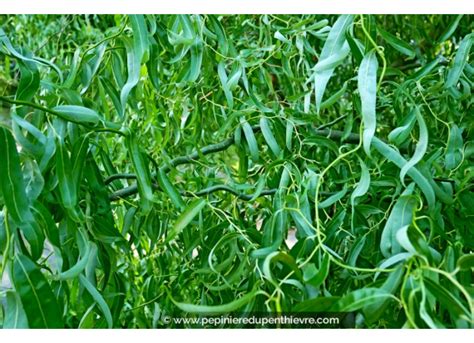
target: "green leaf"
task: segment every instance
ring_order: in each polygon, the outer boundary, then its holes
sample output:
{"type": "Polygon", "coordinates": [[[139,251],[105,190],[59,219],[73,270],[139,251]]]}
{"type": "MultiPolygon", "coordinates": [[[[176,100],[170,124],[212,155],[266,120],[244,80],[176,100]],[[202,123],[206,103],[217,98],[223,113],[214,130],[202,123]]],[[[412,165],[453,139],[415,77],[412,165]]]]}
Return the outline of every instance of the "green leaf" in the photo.
{"type": "Polygon", "coordinates": [[[259,290],[254,290],[250,292],[231,302],[226,304],[214,305],[198,305],[186,303],[178,302],[169,295],[173,303],[180,309],[185,312],[191,313],[206,314],[212,314],[216,315],[222,313],[228,313],[237,310],[251,301],[255,298],[259,292],[259,290]]]}
{"type": "Polygon", "coordinates": [[[129,15],[130,23],[132,27],[133,37],[133,42],[135,54],[140,57],[139,63],[145,63],[149,56],[149,41],[147,28],[144,16],[142,15],[129,15]]]}
{"type": "Polygon", "coordinates": [[[311,77],[315,84],[315,92],[317,113],[319,113],[324,93],[327,85],[333,73],[336,66],[341,63],[348,54],[350,49],[346,41],[345,33],[347,29],[353,22],[353,15],[340,15],[331,29],[319,57],[319,60],[315,67],[318,71],[314,72],[311,77]],[[327,59],[332,59],[334,63],[328,63],[327,59]],[[326,64],[327,68],[321,68],[321,64],[326,64]]]}
{"type": "Polygon", "coordinates": [[[89,293],[95,301],[101,310],[107,322],[108,326],[108,328],[112,328],[113,326],[113,321],[109,306],[108,306],[103,297],[97,290],[91,282],[82,274],[80,274],[79,277],[80,282],[89,293]]]}
{"type": "Polygon", "coordinates": [[[76,235],[80,253],[80,257],[74,266],[65,271],[59,273],[57,277],[58,280],[64,280],[76,278],[85,269],[89,259],[91,252],[91,245],[87,238],[86,233],[79,227],[76,235]]]}
{"type": "Polygon", "coordinates": [[[45,153],[47,142],[47,138],[37,127],[33,125],[28,121],[15,114],[12,114],[12,130],[15,138],[22,148],[36,157],[41,158],[45,153]],[[26,137],[24,135],[21,129],[24,129],[29,135],[29,137],[33,137],[36,139],[36,143],[26,137]]]}
{"type": "Polygon", "coordinates": [[[57,73],[59,78],[59,82],[62,83],[63,78],[60,69],[54,64],[44,59],[37,57],[28,57],[21,53],[16,49],[13,46],[2,28],[0,28],[0,42],[3,43],[7,50],[15,57],[25,62],[30,62],[49,66],[51,68],[57,73]]]}
{"type": "Polygon", "coordinates": [[[472,318],[472,314],[458,298],[450,291],[440,284],[429,279],[425,278],[423,281],[428,291],[435,296],[438,301],[450,312],[454,314],[455,317],[465,316],[467,318],[472,318]]]}
{"type": "Polygon", "coordinates": [[[455,18],[438,39],[437,42],[440,43],[444,42],[450,38],[453,35],[457,28],[463,16],[462,13],[461,15],[457,15],[455,18]]]}
{"type": "Polygon", "coordinates": [[[404,192],[399,198],[395,204],[386,223],[382,232],[380,243],[380,248],[383,255],[387,258],[401,252],[401,247],[396,237],[398,231],[412,223],[415,207],[417,203],[415,198],[410,194],[413,192],[414,184],[410,184],[404,192]]]}
{"type": "Polygon", "coordinates": [[[355,199],[362,196],[366,194],[369,188],[371,180],[369,171],[367,167],[364,162],[360,159],[359,158],[359,162],[361,166],[361,175],[360,180],[357,185],[352,194],[351,195],[351,206],[354,207],[355,203],[355,199]]]}
{"type": "Polygon", "coordinates": [[[410,75],[407,79],[407,81],[410,80],[414,80],[419,81],[423,78],[428,75],[439,65],[442,60],[442,58],[441,57],[437,57],[425,65],[420,68],[415,72],[410,75]]]}
{"type": "Polygon", "coordinates": [[[202,63],[203,57],[203,48],[202,43],[200,39],[196,37],[190,49],[190,65],[185,79],[189,82],[195,82],[198,78],[200,74],[201,70],[202,63]]]}
{"type": "MultiPolygon", "coordinates": [[[[404,261],[410,258],[414,254],[407,252],[402,252],[397,254],[396,254],[382,261],[378,267],[378,269],[386,269],[402,261],[404,261]]],[[[377,272],[374,277],[376,279],[380,274],[380,272],[377,272]]]]}
{"type": "Polygon", "coordinates": [[[416,54],[414,48],[404,41],[400,39],[394,35],[384,30],[380,27],[378,27],[377,30],[385,41],[389,44],[395,49],[401,53],[409,57],[410,58],[414,58],[416,54]]]}
{"type": "Polygon", "coordinates": [[[27,101],[31,100],[38,90],[40,85],[40,79],[39,72],[35,63],[20,60],[18,63],[21,75],[16,94],[16,99],[27,101]]]}
{"type": "Polygon", "coordinates": [[[229,109],[230,110],[232,110],[234,105],[233,96],[232,92],[229,86],[228,85],[228,78],[227,74],[225,70],[225,65],[223,61],[221,61],[218,65],[217,69],[218,71],[218,75],[221,83],[222,89],[226,98],[229,109]]]}
{"type": "Polygon", "coordinates": [[[361,236],[355,240],[353,244],[349,253],[348,261],[348,265],[352,266],[356,266],[357,260],[361,252],[365,245],[367,240],[366,236],[361,236]]]}
{"type": "Polygon", "coordinates": [[[471,254],[467,254],[460,257],[457,262],[457,267],[461,270],[472,270],[470,269],[474,268],[474,255],[472,252],[471,254]]]}
{"type": "Polygon", "coordinates": [[[97,72],[101,64],[105,52],[106,50],[107,44],[106,42],[101,44],[94,49],[89,51],[87,55],[83,57],[83,62],[87,58],[87,62],[83,63],[84,67],[83,68],[87,70],[87,73],[83,73],[82,82],[83,86],[80,92],[81,95],[85,93],[88,89],[92,82],[93,78],[97,72]],[[91,56],[90,58],[87,57],[91,56]]]}
{"type": "Polygon", "coordinates": [[[364,56],[364,57],[359,68],[358,77],[358,88],[361,100],[361,106],[363,125],[364,126],[363,133],[363,146],[365,151],[368,156],[371,156],[370,151],[371,143],[375,133],[376,125],[376,104],[377,82],[377,72],[378,64],[376,56],[376,52],[373,50],[364,56]]]}
{"type": "Polygon", "coordinates": [[[257,142],[253,131],[252,128],[248,122],[243,118],[242,117],[241,122],[242,128],[249,148],[252,159],[254,162],[258,162],[259,158],[259,151],[257,142]]]}
{"type": "Polygon", "coordinates": [[[281,150],[274,136],[268,123],[268,121],[265,117],[261,117],[260,122],[260,126],[264,137],[266,142],[271,150],[275,156],[276,157],[278,158],[281,152],[281,150]]]}
{"type": "Polygon", "coordinates": [[[460,78],[464,68],[467,62],[470,50],[472,46],[474,39],[474,34],[472,33],[464,37],[464,38],[461,42],[454,58],[454,61],[452,65],[449,69],[445,84],[445,88],[455,87],[457,84],[460,78]]]}
{"type": "Polygon", "coordinates": [[[346,92],[347,88],[347,82],[344,82],[343,87],[332,95],[322,103],[320,108],[321,110],[329,108],[336,103],[338,103],[342,97],[346,92]]]}
{"type": "Polygon", "coordinates": [[[20,224],[32,220],[32,215],[29,209],[29,201],[27,196],[21,168],[19,156],[14,139],[10,131],[5,128],[0,126],[0,154],[2,156],[2,163],[0,163],[0,188],[6,208],[8,209],[8,213],[17,224],[20,224]]]}
{"type": "Polygon", "coordinates": [[[315,313],[320,312],[328,312],[340,298],[336,296],[322,296],[307,300],[302,302],[298,302],[293,309],[296,312],[311,312],[315,313]]]}
{"type": "Polygon", "coordinates": [[[137,180],[138,188],[139,193],[141,202],[141,209],[144,213],[148,213],[151,209],[152,204],[153,200],[153,191],[152,187],[151,174],[147,164],[145,155],[140,148],[134,134],[130,133],[126,138],[126,143],[128,151],[130,157],[137,176],[137,180]]]}
{"type": "Polygon", "coordinates": [[[285,141],[287,149],[292,152],[292,148],[293,144],[292,145],[293,139],[294,125],[292,121],[288,120],[287,119],[286,126],[285,141]]]}
{"type": "Polygon", "coordinates": [[[318,207],[319,209],[323,209],[329,207],[334,204],[338,201],[342,199],[346,194],[349,188],[345,187],[343,189],[330,196],[323,201],[318,204],[318,207]]]}
{"type": "Polygon", "coordinates": [[[354,56],[356,63],[360,64],[362,61],[364,54],[364,47],[362,43],[356,38],[354,37],[352,32],[351,27],[349,27],[346,32],[346,38],[348,43],[351,50],[352,55],[354,56]]]}
{"type": "Polygon", "coordinates": [[[131,91],[138,83],[140,78],[141,62],[145,53],[144,46],[142,46],[143,40],[143,32],[139,23],[143,21],[143,17],[141,16],[135,16],[130,20],[134,26],[133,43],[128,39],[123,39],[127,55],[127,65],[128,77],[126,82],[121,89],[120,96],[121,109],[119,112],[120,117],[123,118],[125,114],[125,111],[128,98],[131,91]]]}
{"type": "Polygon", "coordinates": [[[369,306],[375,304],[381,300],[393,297],[392,295],[383,289],[367,287],[353,291],[343,297],[334,305],[333,309],[337,311],[344,312],[356,311],[364,307],[369,306]]]}
{"type": "Polygon", "coordinates": [[[88,108],[82,106],[70,105],[60,105],[62,106],[57,106],[52,109],[55,112],[64,120],[82,124],[90,124],[94,125],[98,124],[101,118],[97,112],[88,108]]]}
{"type": "Polygon", "coordinates": [[[417,109],[415,113],[416,118],[418,122],[419,128],[419,138],[416,146],[415,151],[412,157],[402,168],[400,172],[400,179],[404,185],[404,178],[407,172],[421,160],[425,154],[428,146],[428,130],[422,115],[418,109],[417,109]]]}
{"type": "Polygon", "coordinates": [[[73,171],[74,171],[72,163],[66,148],[65,142],[59,137],[57,141],[56,164],[56,171],[58,179],[58,186],[63,206],[68,209],[75,211],[78,202],[77,185],[72,175],[73,171]]]}
{"type": "MultiPolygon", "coordinates": [[[[435,193],[432,186],[428,180],[413,166],[407,173],[420,188],[422,191],[427,201],[430,208],[433,208],[435,204],[435,193]]],[[[407,162],[398,152],[376,137],[374,137],[373,141],[373,145],[376,150],[381,154],[400,168],[402,168],[407,162]]]]}
{"type": "Polygon", "coordinates": [[[157,176],[160,187],[163,189],[170,198],[174,206],[178,208],[179,210],[183,210],[185,206],[185,204],[179,192],[178,191],[170,181],[167,176],[164,170],[160,169],[158,172],[157,176]]]}
{"type": "Polygon", "coordinates": [[[205,207],[206,203],[206,199],[197,199],[190,204],[178,218],[175,223],[172,229],[168,233],[166,238],[166,242],[168,242],[175,238],[179,234],[183,231],[186,226],[190,224],[190,223],[199,212],[205,207]]]}
{"type": "Polygon", "coordinates": [[[52,244],[58,248],[60,248],[60,244],[59,233],[55,222],[51,214],[47,208],[41,203],[37,200],[32,204],[31,209],[36,221],[39,225],[43,227],[42,231],[46,234],[46,236],[51,244],[52,244]]]}
{"type": "Polygon", "coordinates": [[[409,115],[405,117],[403,121],[401,126],[396,128],[392,130],[388,136],[388,140],[398,146],[400,146],[407,140],[410,135],[411,131],[413,128],[415,123],[416,117],[415,113],[419,111],[417,106],[410,111],[409,115]]]}
{"type": "Polygon", "coordinates": [[[305,238],[314,234],[314,230],[311,225],[312,220],[311,215],[309,201],[306,190],[298,196],[294,195],[288,196],[287,199],[288,205],[291,209],[290,214],[294,221],[298,230],[298,234],[305,238]]]}
{"type": "MultiPolygon", "coordinates": [[[[368,322],[372,323],[377,321],[381,317],[388,306],[391,298],[385,297],[374,301],[368,305],[363,308],[363,312],[368,322]]],[[[402,265],[396,268],[394,272],[389,273],[386,280],[379,289],[393,295],[396,293],[402,281],[404,274],[404,269],[402,265]]]]}
{"type": "Polygon", "coordinates": [[[458,166],[461,162],[464,154],[463,149],[463,139],[462,135],[463,131],[463,128],[459,128],[456,124],[452,124],[450,129],[448,142],[446,150],[445,161],[445,166],[448,170],[452,170],[458,166]]]}
{"type": "Polygon", "coordinates": [[[28,319],[24,310],[20,299],[17,293],[9,291],[6,294],[6,302],[5,317],[3,320],[3,329],[18,329],[29,328],[28,323],[28,319]]]}
{"type": "Polygon", "coordinates": [[[329,254],[324,254],[319,270],[313,275],[309,278],[308,277],[305,281],[310,284],[314,287],[317,288],[323,284],[323,283],[327,278],[329,274],[330,266],[330,261],[329,254]]]}
{"type": "Polygon", "coordinates": [[[289,267],[293,272],[296,277],[301,280],[303,277],[301,272],[293,257],[283,252],[276,251],[269,254],[265,259],[263,263],[262,270],[263,273],[266,278],[276,284],[277,282],[271,270],[271,265],[275,263],[279,262],[289,267]]]}
{"type": "Polygon", "coordinates": [[[50,287],[44,276],[41,272],[30,259],[23,255],[17,254],[14,259],[12,273],[15,289],[19,296],[23,305],[26,314],[28,318],[28,323],[30,328],[60,328],[64,327],[62,316],[62,312],[50,287]]]}

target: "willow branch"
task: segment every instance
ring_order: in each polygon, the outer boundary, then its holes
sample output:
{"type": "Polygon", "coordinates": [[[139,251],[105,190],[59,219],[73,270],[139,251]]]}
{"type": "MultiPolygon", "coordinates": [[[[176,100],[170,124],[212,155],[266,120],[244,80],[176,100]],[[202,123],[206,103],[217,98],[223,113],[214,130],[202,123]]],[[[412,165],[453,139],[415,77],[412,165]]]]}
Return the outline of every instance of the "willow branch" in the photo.
{"type": "MultiPolygon", "coordinates": [[[[177,157],[173,159],[165,166],[161,167],[164,172],[169,172],[172,167],[197,161],[202,156],[226,150],[236,142],[233,136],[220,142],[206,146],[188,155],[177,157]]],[[[316,129],[312,127],[311,130],[313,134],[326,137],[330,139],[339,141],[344,137],[345,133],[342,131],[327,129],[316,129]]],[[[137,183],[119,190],[111,194],[109,198],[112,201],[118,200],[138,193],[138,188],[137,183]]],[[[133,174],[116,174],[108,177],[105,181],[106,184],[118,179],[133,179],[137,177],[133,174]]],[[[345,138],[345,142],[356,144],[359,142],[359,135],[351,133],[345,138]]],[[[253,196],[233,192],[233,194],[238,196],[242,199],[253,196]]],[[[260,132],[260,126],[253,126],[252,128],[254,132],[260,132]]],[[[152,178],[156,178],[156,173],[154,173],[152,178]]],[[[221,188],[215,190],[225,190],[221,188]]],[[[219,188],[223,186],[215,186],[219,188]]]]}
{"type": "MultiPolygon", "coordinates": [[[[183,193],[184,196],[196,196],[201,197],[219,191],[224,191],[230,193],[234,195],[238,198],[243,200],[248,201],[254,198],[255,194],[248,194],[242,193],[226,185],[216,185],[204,189],[197,192],[196,193],[188,192],[183,193]]],[[[277,189],[268,189],[260,192],[260,193],[257,197],[269,195],[272,195],[276,193],[277,189]]]]}
{"type": "MultiPolygon", "coordinates": [[[[203,147],[199,151],[195,151],[188,155],[177,157],[173,159],[166,165],[160,168],[165,172],[169,172],[171,168],[180,165],[195,162],[202,156],[226,150],[235,143],[234,135],[220,142],[203,147]]],[[[135,184],[119,190],[110,195],[111,201],[116,200],[136,194],[138,191],[138,186],[135,184]]],[[[132,179],[137,177],[133,174],[116,174],[108,177],[105,181],[106,184],[118,179],[132,179]]],[[[261,127],[253,125],[252,130],[255,132],[259,132],[261,127]]],[[[156,173],[154,173],[152,178],[156,178],[156,173]]]]}

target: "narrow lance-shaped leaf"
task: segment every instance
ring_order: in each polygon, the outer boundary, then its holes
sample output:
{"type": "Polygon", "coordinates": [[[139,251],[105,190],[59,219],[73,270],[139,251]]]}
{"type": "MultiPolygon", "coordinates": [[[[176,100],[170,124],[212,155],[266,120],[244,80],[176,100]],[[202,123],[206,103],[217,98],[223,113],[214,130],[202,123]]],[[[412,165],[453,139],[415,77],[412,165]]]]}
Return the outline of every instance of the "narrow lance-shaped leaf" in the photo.
{"type": "Polygon", "coordinates": [[[194,82],[198,79],[201,69],[202,62],[203,56],[203,47],[200,38],[196,37],[190,49],[190,63],[188,72],[185,79],[189,82],[194,82]]]}
{"type": "Polygon", "coordinates": [[[5,316],[3,320],[3,329],[17,329],[28,328],[28,319],[24,310],[20,299],[17,293],[9,291],[6,294],[6,305],[5,316]]]}
{"type": "Polygon", "coordinates": [[[336,21],[330,31],[319,58],[319,60],[315,67],[318,70],[312,75],[315,85],[315,92],[317,113],[319,113],[323,97],[327,84],[333,73],[336,66],[341,63],[348,54],[350,50],[349,46],[346,41],[345,33],[347,29],[353,22],[353,15],[341,15],[336,21]],[[325,60],[330,58],[337,62],[329,65],[325,60]],[[324,64],[328,64],[328,68],[322,68],[317,64],[324,64]]]}
{"type": "Polygon", "coordinates": [[[259,152],[257,142],[253,131],[251,126],[250,125],[245,119],[241,119],[241,123],[244,134],[250,151],[251,156],[253,161],[256,162],[259,160],[259,152]]]}
{"type": "Polygon", "coordinates": [[[323,209],[328,207],[334,204],[338,201],[342,199],[346,194],[349,188],[345,187],[343,189],[330,196],[326,199],[318,204],[318,208],[323,209]]]}
{"type": "Polygon", "coordinates": [[[8,129],[0,126],[0,156],[2,156],[2,161],[0,164],[0,189],[3,195],[5,205],[8,210],[8,213],[17,224],[28,221],[32,219],[32,215],[29,209],[29,201],[26,192],[19,157],[14,138],[8,129]]]}
{"type": "Polygon", "coordinates": [[[128,97],[131,91],[137,84],[139,80],[142,60],[149,55],[148,51],[149,47],[148,34],[146,30],[146,24],[143,15],[131,15],[130,20],[133,32],[133,42],[127,39],[124,39],[125,48],[127,53],[127,62],[128,78],[120,93],[121,110],[119,113],[122,118],[125,113],[125,109],[128,97]]]}
{"type": "Polygon", "coordinates": [[[445,166],[449,171],[457,167],[461,161],[463,157],[463,137],[462,139],[463,128],[459,128],[456,124],[452,124],[450,130],[448,142],[446,150],[445,161],[445,166]]]}
{"type": "Polygon", "coordinates": [[[113,328],[113,321],[109,306],[108,306],[103,297],[89,280],[82,274],[80,274],[79,277],[80,282],[89,293],[95,301],[101,310],[107,322],[109,328],[113,328]]]}
{"type": "Polygon", "coordinates": [[[351,204],[353,208],[355,204],[355,199],[362,196],[366,194],[369,188],[371,180],[369,171],[367,167],[364,162],[360,159],[359,158],[359,162],[361,166],[361,176],[359,181],[351,196],[351,204]]]}
{"type": "Polygon", "coordinates": [[[256,297],[259,292],[258,290],[254,290],[231,302],[226,304],[214,305],[197,305],[186,303],[178,302],[170,296],[173,303],[180,309],[185,312],[193,313],[206,314],[211,314],[228,313],[236,310],[240,308],[244,305],[248,303],[256,297]]]}
{"type": "Polygon", "coordinates": [[[148,213],[151,209],[151,205],[153,200],[153,192],[151,178],[151,174],[147,164],[145,161],[144,154],[139,147],[138,143],[134,135],[131,133],[126,139],[127,148],[134,168],[137,176],[137,181],[139,194],[141,199],[141,208],[144,213],[148,213]]]}
{"type": "Polygon", "coordinates": [[[346,38],[350,48],[352,55],[357,63],[360,64],[363,58],[364,54],[364,47],[362,43],[356,38],[354,37],[352,27],[349,27],[346,32],[346,38]]]}
{"type": "Polygon", "coordinates": [[[225,70],[225,65],[223,61],[222,61],[218,64],[217,71],[218,69],[218,74],[222,87],[222,89],[226,98],[229,109],[230,110],[232,110],[234,105],[233,96],[232,92],[229,86],[228,85],[228,78],[227,74],[225,70]]]}
{"type": "Polygon", "coordinates": [[[50,287],[46,279],[42,273],[30,259],[23,255],[17,254],[14,259],[12,272],[15,289],[21,299],[25,312],[28,318],[29,328],[60,328],[64,327],[62,316],[62,312],[50,287]]]}
{"type": "Polygon", "coordinates": [[[57,141],[56,166],[56,171],[58,179],[58,187],[62,202],[64,207],[68,209],[74,210],[76,206],[78,201],[78,197],[76,183],[72,176],[73,170],[71,160],[67,151],[66,145],[63,139],[59,138],[57,141]]]}
{"type": "Polygon", "coordinates": [[[361,106],[363,125],[363,146],[367,155],[371,156],[370,151],[370,146],[375,133],[376,125],[376,104],[377,82],[377,72],[378,64],[375,51],[373,50],[366,55],[364,57],[359,68],[358,77],[358,88],[361,99],[361,106]]]}
{"type": "Polygon", "coordinates": [[[419,110],[420,109],[416,109],[415,114],[418,122],[419,128],[419,137],[418,142],[416,146],[415,151],[412,157],[402,168],[400,172],[400,179],[403,185],[404,183],[404,178],[407,172],[421,160],[426,152],[428,144],[428,130],[425,122],[419,110]]]}
{"type": "MultiPolygon", "coordinates": [[[[97,47],[89,52],[92,57],[88,59],[86,63],[83,63],[88,71],[87,76],[82,78],[83,87],[80,92],[81,95],[85,93],[89,87],[92,81],[94,76],[98,70],[101,65],[102,59],[106,50],[107,44],[106,42],[101,44],[97,47]]],[[[85,60],[86,56],[82,59],[85,60]]]]}
{"type": "Polygon", "coordinates": [[[18,63],[21,75],[20,81],[18,87],[16,94],[17,99],[26,101],[30,101],[36,93],[40,85],[40,78],[38,69],[36,64],[28,61],[21,61],[21,59],[18,63]]]}
{"type": "Polygon", "coordinates": [[[24,61],[25,62],[29,62],[41,64],[48,66],[54,70],[58,75],[60,83],[62,83],[63,79],[62,73],[58,67],[54,64],[47,60],[37,57],[28,57],[23,54],[16,49],[11,43],[9,39],[2,28],[0,28],[0,43],[3,43],[7,50],[11,54],[15,57],[24,61]]]}
{"type": "Polygon", "coordinates": [[[260,126],[264,137],[266,142],[273,153],[277,158],[280,154],[281,150],[274,136],[268,123],[268,120],[264,117],[263,116],[260,120],[260,126]]]}
{"type": "Polygon", "coordinates": [[[415,184],[410,184],[395,204],[383,229],[380,241],[380,248],[383,255],[387,258],[402,251],[401,246],[397,239],[397,232],[408,225],[412,224],[413,215],[416,204],[416,199],[411,195],[415,184]]]}
{"type": "Polygon", "coordinates": [[[445,32],[437,39],[438,43],[441,43],[449,39],[453,34],[456,30],[463,16],[462,13],[461,15],[457,15],[456,17],[447,28],[445,32]]]}
{"type": "MultiPolygon", "coordinates": [[[[382,316],[390,301],[390,297],[382,297],[374,301],[363,308],[363,311],[367,320],[371,322],[375,322],[382,316]]],[[[386,280],[379,289],[391,294],[395,294],[400,285],[401,282],[404,275],[404,270],[403,266],[398,266],[394,271],[388,275],[386,280]]]]}
{"type": "Polygon", "coordinates": [[[319,270],[307,280],[308,283],[317,288],[318,287],[324,282],[329,274],[330,266],[330,261],[329,254],[326,253],[322,259],[321,264],[320,262],[319,270]]]}
{"type": "Polygon", "coordinates": [[[168,233],[166,238],[166,242],[168,242],[175,238],[178,234],[182,232],[183,230],[194,218],[204,207],[206,204],[206,199],[197,199],[191,203],[179,217],[176,221],[174,226],[168,233]]]}
{"type": "Polygon", "coordinates": [[[53,107],[53,111],[57,113],[62,119],[76,123],[86,124],[90,124],[94,125],[98,124],[101,119],[98,113],[91,109],[82,106],[72,105],[63,105],[59,106],[53,107]]]}
{"type": "Polygon", "coordinates": [[[91,245],[87,238],[85,232],[80,228],[78,228],[77,237],[78,244],[80,253],[80,257],[75,265],[67,270],[60,273],[57,277],[58,280],[65,280],[75,278],[86,268],[91,251],[91,245]]]}
{"type": "MultiPolygon", "coordinates": [[[[435,192],[432,186],[425,176],[415,167],[412,167],[407,173],[420,188],[424,194],[430,208],[433,208],[435,204],[435,192]]],[[[373,144],[375,149],[381,154],[400,168],[402,168],[407,162],[400,154],[400,153],[376,137],[374,137],[373,144]]],[[[443,201],[442,197],[439,199],[443,201]]]]}
{"type": "Polygon", "coordinates": [[[283,252],[275,251],[267,256],[264,261],[262,267],[262,271],[265,277],[275,283],[277,282],[271,271],[271,265],[277,262],[279,262],[289,267],[298,279],[302,280],[303,276],[296,262],[292,256],[287,254],[283,252]]]}
{"type": "Polygon", "coordinates": [[[420,110],[416,106],[403,121],[402,125],[392,130],[388,136],[388,140],[398,146],[402,145],[409,136],[416,120],[415,112],[420,110]]]}
{"type": "Polygon", "coordinates": [[[178,191],[170,181],[165,172],[161,169],[160,169],[157,176],[159,184],[163,191],[167,193],[170,198],[174,206],[176,206],[179,210],[183,210],[185,204],[179,192],[178,191]]]}
{"type": "Polygon", "coordinates": [[[474,39],[474,32],[466,36],[461,42],[455,56],[453,64],[450,68],[448,72],[447,78],[445,84],[445,88],[449,88],[455,86],[458,82],[465,66],[467,62],[470,50],[472,46],[474,39]]]}
{"type": "Polygon", "coordinates": [[[457,264],[458,268],[462,270],[469,270],[473,268],[474,268],[474,253],[470,253],[462,256],[458,259],[457,264]]]}
{"type": "Polygon", "coordinates": [[[414,48],[404,41],[400,39],[394,35],[386,31],[379,27],[378,26],[377,30],[386,42],[392,46],[395,49],[401,53],[409,57],[410,58],[414,58],[416,54],[414,48]]]}
{"type": "Polygon", "coordinates": [[[362,288],[351,292],[338,301],[333,307],[333,309],[338,311],[345,312],[354,311],[358,310],[375,302],[392,297],[392,295],[386,291],[382,289],[374,288],[362,288]]]}
{"type": "Polygon", "coordinates": [[[149,58],[149,43],[147,27],[145,19],[143,15],[129,15],[130,23],[132,27],[133,35],[133,42],[135,51],[138,56],[141,56],[140,62],[145,62],[141,60],[145,60],[149,58]]]}

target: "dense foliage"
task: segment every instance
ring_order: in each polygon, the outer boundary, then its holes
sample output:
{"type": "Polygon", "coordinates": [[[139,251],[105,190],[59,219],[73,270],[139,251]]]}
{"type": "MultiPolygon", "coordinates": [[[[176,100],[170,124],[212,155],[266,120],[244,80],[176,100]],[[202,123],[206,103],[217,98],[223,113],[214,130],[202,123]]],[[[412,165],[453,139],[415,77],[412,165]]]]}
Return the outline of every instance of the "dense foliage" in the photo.
{"type": "Polygon", "coordinates": [[[163,315],[198,316],[202,313],[355,311],[357,327],[474,327],[474,292],[474,157],[472,95],[474,67],[470,50],[474,40],[472,16],[272,16],[145,16],[0,16],[0,303],[0,324],[4,327],[167,327],[163,315]]]}

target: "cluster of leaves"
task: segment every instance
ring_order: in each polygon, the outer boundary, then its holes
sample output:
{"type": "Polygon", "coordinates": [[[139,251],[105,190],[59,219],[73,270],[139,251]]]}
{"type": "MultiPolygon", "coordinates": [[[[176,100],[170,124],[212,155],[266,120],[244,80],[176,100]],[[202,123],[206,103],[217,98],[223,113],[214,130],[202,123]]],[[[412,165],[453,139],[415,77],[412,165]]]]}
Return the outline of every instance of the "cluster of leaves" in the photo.
{"type": "Polygon", "coordinates": [[[355,311],[357,327],[474,327],[474,230],[474,158],[472,96],[474,67],[470,57],[474,36],[471,16],[272,16],[133,16],[0,16],[0,186],[0,322],[3,327],[167,327],[163,315],[198,316],[207,313],[355,311]]]}

